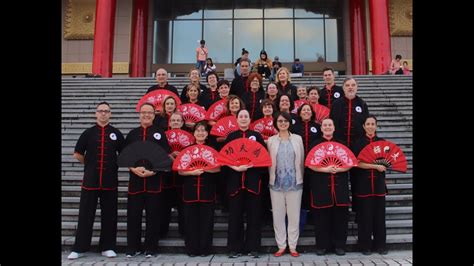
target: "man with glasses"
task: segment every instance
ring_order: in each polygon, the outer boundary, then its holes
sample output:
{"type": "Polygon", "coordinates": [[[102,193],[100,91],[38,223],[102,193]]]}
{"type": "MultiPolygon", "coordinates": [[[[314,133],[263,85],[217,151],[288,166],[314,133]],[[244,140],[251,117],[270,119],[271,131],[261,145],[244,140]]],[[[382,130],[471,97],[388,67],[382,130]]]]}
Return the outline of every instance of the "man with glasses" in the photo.
{"type": "Polygon", "coordinates": [[[117,129],[109,124],[111,114],[110,105],[106,102],[100,102],[96,108],[96,124],[82,133],[77,142],[73,155],[80,163],[84,164],[84,175],[81,187],[81,191],[78,223],[74,245],[68,259],[76,259],[83,256],[83,253],[89,250],[93,231],[93,226],[98,199],[100,196],[101,220],[101,232],[99,246],[103,256],[108,257],[115,257],[117,226],[118,174],[117,155],[123,149],[124,138],[121,132],[117,129]]]}

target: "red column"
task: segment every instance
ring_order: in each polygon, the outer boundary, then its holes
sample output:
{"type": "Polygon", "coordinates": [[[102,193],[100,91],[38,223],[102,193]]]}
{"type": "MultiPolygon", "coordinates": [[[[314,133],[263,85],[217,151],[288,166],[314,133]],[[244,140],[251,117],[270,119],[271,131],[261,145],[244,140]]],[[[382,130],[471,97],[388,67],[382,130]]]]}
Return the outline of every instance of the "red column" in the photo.
{"type": "Polygon", "coordinates": [[[131,61],[131,68],[130,77],[145,77],[146,73],[146,66],[147,44],[147,36],[148,8],[148,4],[149,0],[135,0],[134,3],[132,17],[132,30],[131,61]]]}
{"type": "Polygon", "coordinates": [[[113,46],[114,42],[114,26],[115,22],[116,0],[96,0],[96,12],[95,25],[94,40],[93,55],[92,72],[95,74],[99,74],[103,77],[112,77],[113,46]]]}
{"type": "Polygon", "coordinates": [[[363,0],[350,0],[350,14],[351,36],[352,68],[352,75],[367,75],[367,65],[366,46],[365,23],[365,16],[363,0]]]}
{"type": "Polygon", "coordinates": [[[372,55],[372,66],[373,74],[385,74],[389,70],[391,59],[391,48],[389,27],[388,12],[388,0],[369,0],[370,18],[371,37],[372,55]]]}

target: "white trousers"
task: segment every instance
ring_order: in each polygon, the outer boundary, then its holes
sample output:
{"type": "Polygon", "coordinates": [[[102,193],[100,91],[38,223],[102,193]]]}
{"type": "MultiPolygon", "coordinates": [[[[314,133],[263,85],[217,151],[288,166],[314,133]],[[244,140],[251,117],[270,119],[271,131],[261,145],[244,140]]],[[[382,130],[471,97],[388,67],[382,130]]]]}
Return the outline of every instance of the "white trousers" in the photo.
{"type": "Polygon", "coordinates": [[[275,234],[275,238],[279,249],[287,248],[287,234],[288,236],[288,245],[291,250],[295,250],[299,236],[299,229],[300,211],[302,195],[303,190],[291,191],[286,192],[280,191],[275,191],[270,188],[270,194],[272,207],[273,225],[275,234]],[[286,228],[285,216],[288,215],[288,228],[286,228]]]}

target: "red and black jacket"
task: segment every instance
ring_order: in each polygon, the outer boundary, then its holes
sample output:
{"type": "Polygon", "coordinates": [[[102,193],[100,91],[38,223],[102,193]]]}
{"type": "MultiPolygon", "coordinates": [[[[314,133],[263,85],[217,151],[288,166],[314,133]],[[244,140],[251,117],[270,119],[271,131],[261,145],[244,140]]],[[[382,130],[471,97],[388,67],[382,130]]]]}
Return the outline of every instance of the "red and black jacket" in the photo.
{"type": "MultiPolygon", "coordinates": [[[[155,125],[145,128],[141,126],[130,131],[125,140],[125,146],[130,144],[136,141],[150,141],[154,142],[158,144],[164,149],[167,154],[171,153],[171,150],[167,141],[165,133],[155,125]]],[[[161,193],[163,186],[162,181],[164,172],[157,172],[157,174],[153,176],[143,178],[136,175],[133,172],[129,171],[130,175],[129,186],[128,194],[135,194],[147,192],[152,193],[161,193]]],[[[143,166],[146,168],[150,167],[149,163],[145,161],[139,161],[135,167],[143,166]]]]}
{"type": "MultiPolygon", "coordinates": [[[[314,171],[308,168],[306,168],[310,182],[310,199],[311,207],[316,209],[323,208],[327,208],[335,206],[350,206],[349,189],[349,177],[348,172],[350,171],[335,174],[323,173],[314,171]]],[[[322,142],[331,141],[342,143],[336,139],[327,140],[323,138],[319,138],[310,145],[309,150],[322,142]]]]}
{"type": "Polygon", "coordinates": [[[309,145],[318,138],[322,136],[321,128],[320,124],[312,120],[304,122],[300,117],[296,119],[296,123],[291,127],[291,132],[300,135],[302,138],[305,155],[308,153],[309,149],[309,145]]]}
{"type": "Polygon", "coordinates": [[[234,94],[232,95],[236,95],[240,98],[242,97],[243,93],[248,91],[248,87],[246,87],[248,76],[247,77],[237,76],[232,81],[230,89],[229,95],[234,94]]]}
{"type": "Polygon", "coordinates": [[[344,92],[342,87],[334,84],[331,88],[328,89],[326,85],[320,92],[319,104],[321,104],[331,109],[333,102],[343,97],[344,96],[344,92]]]}
{"type": "Polygon", "coordinates": [[[97,124],[94,126],[87,129],[82,133],[77,142],[74,151],[84,156],[84,175],[81,187],[88,190],[113,190],[117,189],[118,183],[118,173],[117,156],[124,146],[124,138],[121,132],[117,129],[109,124],[104,127],[97,124]]]}
{"type": "MultiPolygon", "coordinates": [[[[238,172],[228,167],[224,167],[224,172],[223,177],[227,177],[227,192],[230,196],[234,196],[238,194],[241,190],[246,190],[251,193],[259,195],[261,190],[261,179],[264,173],[268,171],[267,167],[253,167],[243,172],[238,172]]],[[[229,134],[226,140],[225,144],[233,140],[240,138],[246,138],[253,139],[258,142],[264,147],[266,148],[266,145],[261,134],[255,131],[251,130],[244,131],[238,130],[229,134]]]]}
{"type": "MultiPolygon", "coordinates": [[[[354,196],[359,197],[382,196],[386,196],[386,179],[385,172],[380,172],[374,169],[364,169],[355,167],[350,170],[351,176],[351,189],[354,196]]],[[[375,135],[374,137],[370,138],[366,135],[361,138],[353,145],[352,150],[355,156],[357,157],[362,149],[369,144],[375,141],[384,140],[375,135]]]]}
{"type": "Polygon", "coordinates": [[[358,95],[354,99],[350,100],[345,97],[341,99],[335,101],[331,108],[330,114],[330,118],[334,121],[335,128],[334,137],[343,141],[344,144],[349,147],[351,146],[353,142],[365,135],[365,132],[362,126],[369,114],[369,110],[367,104],[358,95]]]}
{"type": "Polygon", "coordinates": [[[183,202],[187,203],[202,202],[214,202],[216,198],[216,183],[215,179],[217,174],[204,172],[204,173],[198,176],[191,175],[189,176],[182,176],[183,180],[182,196],[183,202]]]}
{"type": "Polygon", "coordinates": [[[155,90],[162,89],[170,91],[176,94],[177,98],[179,96],[178,91],[175,86],[168,84],[170,83],[165,83],[167,84],[163,87],[160,87],[158,84],[156,85],[151,86],[147,91],[146,93],[148,93],[155,90]]]}
{"type": "Polygon", "coordinates": [[[264,91],[260,88],[257,92],[253,92],[249,90],[249,91],[244,93],[242,97],[242,101],[243,101],[245,105],[247,110],[249,111],[250,117],[252,122],[261,117],[262,117],[260,109],[260,105],[262,100],[264,99],[265,95],[264,91]]]}
{"type": "Polygon", "coordinates": [[[289,80],[285,86],[284,86],[279,82],[276,83],[278,90],[279,94],[285,94],[289,96],[290,96],[293,101],[298,100],[299,98],[297,95],[297,87],[289,82],[289,80]]]}

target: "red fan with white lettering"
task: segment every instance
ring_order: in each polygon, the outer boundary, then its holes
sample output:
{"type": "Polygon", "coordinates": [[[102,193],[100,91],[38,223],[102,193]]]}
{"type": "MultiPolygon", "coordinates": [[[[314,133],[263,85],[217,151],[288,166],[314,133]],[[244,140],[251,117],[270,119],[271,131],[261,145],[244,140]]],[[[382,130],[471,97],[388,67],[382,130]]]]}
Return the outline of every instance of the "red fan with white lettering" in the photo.
{"type": "Polygon", "coordinates": [[[305,166],[314,166],[318,167],[335,166],[342,168],[352,167],[357,166],[357,160],[355,156],[349,148],[342,144],[337,142],[330,141],[326,142],[322,142],[314,147],[309,151],[305,161],[305,166]]]}
{"type": "Polygon", "coordinates": [[[216,121],[225,116],[226,116],[227,110],[226,106],[227,100],[225,99],[221,99],[213,104],[209,107],[206,113],[206,119],[216,121]]]}
{"type": "Polygon", "coordinates": [[[205,145],[193,145],[182,150],[176,158],[173,163],[172,169],[175,171],[191,171],[197,169],[209,170],[220,166],[221,165],[218,161],[219,154],[216,150],[209,146],[205,145]]]}
{"type": "Polygon", "coordinates": [[[274,128],[273,123],[273,118],[265,118],[265,117],[255,121],[250,125],[250,129],[259,132],[263,137],[266,140],[270,137],[278,133],[278,131],[274,128]]]}
{"type": "Polygon", "coordinates": [[[187,147],[195,143],[195,139],[193,135],[190,133],[181,129],[172,129],[165,132],[167,139],[172,151],[180,151],[186,147],[187,147]]]}
{"type": "Polygon", "coordinates": [[[369,144],[361,150],[357,158],[361,161],[372,164],[379,164],[383,165],[392,170],[402,172],[407,172],[407,161],[405,156],[402,150],[395,143],[385,140],[376,141],[369,144]]]}
{"type": "Polygon", "coordinates": [[[322,124],[322,120],[329,117],[330,113],[330,109],[323,105],[319,104],[312,104],[312,107],[315,113],[315,119],[317,123],[322,124]]]}
{"type": "Polygon", "coordinates": [[[297,110],[304,104],[309,102],[306,100],[297,100],[295,101],[294,102],[294,108],[291,112],[295,114],[297,114],[297,110]]]}
{"type": "Polygon", "coordinates": [[[268,152],[265,147],[255,140],[247,138],[238,138],[227,143],[219,152],[221,156],[217,159],[223,164],[237,166],[251,164],[255,167],[266,167],[272,165],[272,161],[270,156],[268,152]]]}
{"type": "Polygon", "coordinates": [[[181,101],[178,96],[174,93],[168,90],[163,89],[159,89],[150,92],[146,94],[141,98],[136,106],[136,111],[139,112],[140,110],[141,105],[147,102],[152,104],[155,106],[155,110],[157,110],[161,111],[162,109],[162,105],[166,98],[168,97],[172,97],[176,100],[176,104],[178,107],[181,103],[181,101]]]}
{"type": "Polygon", "coordinates": [[[178,107],[177,108],[178,111],[182,113],[183,119],[185,123],[187,122],[191,122],[196,123],[205,119],[206,113],[206,112],[205,108],[199,105],[191,103],[186,103],[188,104],[183,104],[178,107]]]}
{"type": "Polygon", "coordinates": [[[238,130],[238,126],[237,121],[235,116],[232,115],[221,118],[212,127],[210,133],[212,135],[220,137],[227,137],[228,134],[234,131],[238,130]]]}

